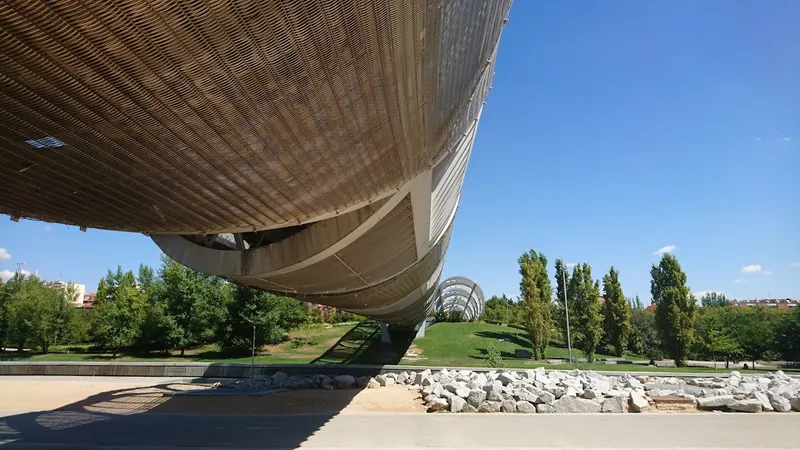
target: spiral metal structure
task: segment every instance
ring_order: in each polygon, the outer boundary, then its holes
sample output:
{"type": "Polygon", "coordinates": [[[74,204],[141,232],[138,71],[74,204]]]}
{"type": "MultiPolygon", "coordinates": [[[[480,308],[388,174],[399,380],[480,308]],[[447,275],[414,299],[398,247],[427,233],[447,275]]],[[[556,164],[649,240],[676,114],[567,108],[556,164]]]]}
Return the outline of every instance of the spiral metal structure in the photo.
{"type": "Polygon", "coordinates": [[[499,39],[510,5],[510,0],[165,0],[150,2],[135,0],[62,1],[29,0],[0,2],[0,213],[92,228],[139,232],[149,235],[164,252],[183,264],[246,285],[352,311],[391,324],[409,326],[419,322],[431,309],[480,115],[491,83],[499,39]]]}
{"type": "Polygon", "coordinates": [[[453,311],[460,313],[462,319],[466,321],[471,321],[479,319],[484,309],[485,298],[482,290],[478,284],[471,280],[465,277],[451,277],[441,282],[437,289],[435,297],[435,312],[450,313],[453,311]]]}

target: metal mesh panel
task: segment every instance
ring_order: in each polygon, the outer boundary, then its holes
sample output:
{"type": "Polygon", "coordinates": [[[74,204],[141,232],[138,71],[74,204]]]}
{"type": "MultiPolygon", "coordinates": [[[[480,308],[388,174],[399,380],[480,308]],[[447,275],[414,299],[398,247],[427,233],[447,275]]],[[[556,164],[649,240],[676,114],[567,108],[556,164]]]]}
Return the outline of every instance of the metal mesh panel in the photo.
{"type": "Polygon", "coordinates": [[[310,222],[321,216],[368,203],[403,184],[428,167],[453,133],[455,123],[473,121],[466,97],[484,77],[486,61],[496,42],[509,2],[362,0],[323,1],[265,0],[244,1],[210,0],[193,2],[121,0],[98,2],[51,2],[33,0],[0,4],[0,213],[93,227],[156,233],[209,233],[259,230],[310,222]],[[37,148],[25,142],[53,138],[65,143],[59,148],[37,148]]]}

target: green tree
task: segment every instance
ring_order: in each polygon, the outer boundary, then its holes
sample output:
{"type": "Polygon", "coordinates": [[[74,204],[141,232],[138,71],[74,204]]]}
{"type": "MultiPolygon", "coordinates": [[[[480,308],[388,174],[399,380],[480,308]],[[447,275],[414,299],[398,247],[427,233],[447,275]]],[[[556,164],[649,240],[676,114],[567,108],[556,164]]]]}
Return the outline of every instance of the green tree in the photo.
{"type": "Polygon", "coordinates": [[[140,349],[165,351],[173,347],[170,339],[175,328],[175,323],[167,312],[167,304],[162,293],[164,289],[163,280],[157,278],[152,268],[146,265],[140,264],[136,278],[136,284],[144,299],[143,318],[139,334],[134,345],[140,349]]]}
{"type": "Polygon", "coordinates": [[[701,304],[703,307],[707,307],[728,306],[730,302],[728,300],[724,294],[715,292],[706,292],[700,299],[701,304]]]}
{"type": "Polygon", "coordinates": [[[795,307],[791,313],[781,315],[776,323],[775,332],[775,338],[776,350],[784,360],[793,361],[800,361],[800,307],[795,307]]]}
{"type": "Polygon", "coordinates": [[[520,286],[522,301],[522,312],[524,326],[529,335],[532,346],[532,354],[534,359],[543,359],[552,328],[551,309],[552,290],[547,272],[547,260],[544,254],[530,250],[519,258],[521,280],[520,286]]]}
{"type": "Polygon", "coordinates": [[[437,322],[466,322],[463,311],[455,308],[453,308],[446,310],[440,310],[436,311],[435,316],[437,322]]]}
{"type": "Polygon", "coordinates": [[[144,294],[137,288],[134,274],[129,271],[123,274],[119,267],[116,273],[109,271],[106,277],[99,282],[95,306],[94,323],[92,329],[93,339],[101,346],[112,351],[114,358],[124,347],[129,347],[135,343],[140,334],[145,315],[146,299],[144,294]]]}
{"type": "Polygon", "coordinates": [[[628,304],[629,310],[644,309],[644,306],[641,301],[638,295],[634,296],[636,297],[626,297],[626,301],[628,304]]]}
{"type": "MultiPolygon", "coordinates": [[[[226,296],[227,288],[219,277],[207,275],[182,265],[163,255],[159,275],[160,281],[157,295],[163,300],[169,320],[164,322],[170,324],[169,341],[172,347],[180,350],[182,357],[186,350],[213,341],[225,317],[227,300],[226,296]]],[[[298,319],[301,323],[305,316],[305,311],[300,310],[298,319]]]]}
{"type": "Polygon", "coordinates": [[[756,361],[766,359],[767,355],[771,354],[775,348],[775,339],[776,317],[779,311],[758,307],[754,308],[736,308],[730,325],[732,334],[736,337],[744,357],[753,362],[753,369],[756,361]]]}
{"type": "MultiPolygon", "coordinates": [[[[136,279],[137,286],[141,292],[148,296],[150,296],[155,289],[157,281],[156,280],[155,274],[152,268],[146,265],[140,263],[136,279]]],[[[162,255],[162,262],[164,258],[162,255]]]]}
{"type": "Polygon", "coordinates": [[[702,357],[711,357],[716,366],[717,356],[723,357],[726,364],[726,369],[729,368],[729,360],[741,353],[741,347],[738,341],[732,332],[730,324],[730,318],[732,311],[726,308],[712,308],[708,307],[702,309],[696,318],[695,342],[699,348],[699,352],[702,357]]]}
{"type": "Polygon", "coordinates": [[[20,350],[29,344],[39,348],[44,353],[48,353],[51,346],[66,341],[69,337],[74,321],[74,311],[71,304],[71,300],[75,295],[75,288],[70,284],[65,292],[51,287],[37,277],[17,274],[8,284],[5,290],[4,300],[6,317],[6,334],[11,342],[16,342],[20,350]]]}
{"type": "Polygon", "coordinates": [[[95,311],[94,309],[74,308],[74,319],[73,324],[70,328],[69,332],[65,339],[64,343],[73,344],[80,344],[90,342],[90,331],[95,311]]]}
{"type": "Polygon", "coordinates": [[[0,348],[4,349],[13,343],[10,339],[10,325],[11,303],[13,296],[17,289],[22,276],[20,274],[16,274],[4,283],[0,285],[0,348]]]}
{"type": "Polygon", "coordinates": [[[172,317],[168,314],[166,301],[158,293],[157,289],[149,295],[143,294],[144,299],[143,304],[143,318],[139,334],[134,345],[139,348],[149,350],[166,351],[172,348],[172,344],[171,337],[176,325],[172,317]]]}
{"type": "Polygon", "coordinates": [[[696,308],[696,301],[686,284],[686,276],[676,258],[670,254],[664,254],[658,266],[653,265],[651,269],[651,291],[653,302],[656,306],[655,320],[662,342],[669,357],[675,361],[676,366],[681,367],[686,365],[688,350],[693,338],[694,324],[694,319],[696,308]]]}
{"type": "Polygon", "coordinates": [[[500,297],[496,296],[496,295],[485,301],[483,312],[481,316],[482,321],[493,323],[513,323],[515,310],[514,309],[515,303],[504,294],[500,297]]]}
{"type": "Polygon", "coordinates": [[[280,327],[277,314],[270,310],[270,301],[274,294],[259,291],[243,286],[237,285],[234,289],[233,300],[228,303],[226,320],[221,331],[220,346],[225,350],[237,352],[242,352],[250,349],[254,332],[256,348],[269,344],[275,344],[281,342],[285,335],[285,330],[280,327]]]}
{"type": "Polygon", "coordinates": [[[565,288],[567,287],[565,284],[570,277],[569,270],[568,268],[562,259],[556,259],[555,264],[555,277],[556,284],[554,316],[556,327],[564,340],[566,340],[567,334],[566,307],[569,306],[565,304],[565,288]]]}
{"type": "Polygon", "coordinates": [[[33,276],[26,276],[18,272],[6,285],[4,290],[5,302],[5,339],[8,345],[16,345],[19,352],[23,351],[33,335],[33,324],[29,317],[31,312],[25,303],[30,299],[32,291],[36,290],[40,280],[33,276]]]}
{"type": "MultiPolygon", "coordinates": [[[[285,331],[289,331],[300,327],[305,322],[305,310],[304,303],[296,299],[288,297],[276,295],[269,295],[267,298],[267,307],[271,312],[277,316],[277,322],[279,327],[285,331]]],[[[359,321],[364,318],[348,312],[346,320],[342,321],[359,321]]]]}
{"type": "Polygon", "coordinates": [[[653,311],[642,309],[635,309],[631,311],[631,326],[632,330],[629,339],[629,343],[628,347],[630,351],[636,354],[642,355],[653,361],[661,359],[662,355],[662,347],[659,336],[655,326],[655,316],[653,311]]]}
{"type": "Polygon", "coordinates": [[[71,300],[75,298],[76,292],[74,286],[68,285],[66,292],[48,286],[39,280],[31,284],[32,288],[23,300],[23,307],[26,311],[25,320],[29,321],[29,328],[32,332],[30,337],[33,344],[44,353],[48,353],[51,346],[64,342],[68,338],[75,321],[75,312],[71,300]]]}
{"type": "Polygon", "coordinates": [[[487,367],[494,368],[505,368],[505,363],[501,353],[493,343],[489,341],[486,351],[486,356],[485,360],[487,367]]]}
{"type": "Polygon", "coordinates": [[[311,325],[318,324],[322,324],[323,320],[322,315],[319,309],[314,305],[310,303],[305,303],[305,310],[306,311],[305,318],[305,324],[311,325]]]}
{"type": "Polygon", "coordinates": [[[577,347],[583,351],[588,362],[592,362],[597,348],[602,337],[603,322],[598,299],[599,295],[599,283],[592,278],[591,267],[584,262],[574,267],[568,288],[568,296],[570,303],[570,311],[575,313],[570,316],[571,323],[575,323],[572,329],[572,338],[577,347]]]}
{"type": "Polygon", "coordinates": [[[619,279],[619,272],[613,267],[611,267],[608,274],[603,277],[604,305],[603,303],[604,330],[605,336],[608,342],[613,346],[616,356],[622,356],[628,342],[631,330],[630,317],[630,307],[624,296],[619,279]]]}

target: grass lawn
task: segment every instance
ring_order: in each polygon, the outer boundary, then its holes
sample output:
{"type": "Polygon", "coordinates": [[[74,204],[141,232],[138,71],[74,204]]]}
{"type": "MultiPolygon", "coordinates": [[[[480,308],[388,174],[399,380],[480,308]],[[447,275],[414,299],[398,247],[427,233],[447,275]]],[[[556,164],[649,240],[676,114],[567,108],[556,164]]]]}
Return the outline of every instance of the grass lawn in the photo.
{"type": "MultiPolygon", "coordinates": [[[[231,356],[221,351],[217,345],[209,345],[197,349],[187,350],[185,356],[181,357],[178,352],[164,353],[121,353],[115,358],[109,353],[88,352],[88,346],[69,346],[80,351],[68,351],[66,347],[57,347],[48,354],[28,352],[19,353],[15,351],[0,353],[0,360],[5,361],[110,361],[129,362],[164,361],[229,362],[251,362],[250,356],[231,356]]],[[[264,347],[258,350],[255,359],[256,363],[309,363],[329,349],[346,333],[351,329],[352,325],[330,327],[315,327],[291,331],[287,341],[277,345],[264,347]],[[304,345],[295,345],[295,338],[303,339],[304,345]]]]}
{"type": "MultiPolygon", "coordinates": [[[[707,367],[657,368],[639,364],[605,364],[599,363],[553,364],[514,357],[514,349],[528,349],[530,344],[525,332],[516,328],[486,323],[438,323],[427,328],[425,337],[413,340],[413,335],[392,337],[397,359],[386,361],[381,354],[386,349],[381,347],[377,325],[364,323],[355,328],[352,324],[340,326],[311,327],[290,332],[287,341],[277,345],[263,347],[257,351],[255,362],[267,364],[304,364],[312,362],[326,364],[390,364],[415,365],[439,367],[485,367],[486,349],[491,342],[499,349],[507,368],[530,368],[543,366],[549,369],[613,370],[629,372],[643,371],[727,373],[725,369],[715,370],[707,367]],[[406,357],[400,360],[410,343],[411,351],[420,355],[415,358],[406,357]]],[[[250,355],[232,355],[224,353],[215,345],[189,350],[182,358],[178,352],[164,353],[123,353],[114,358],[108,353],[90,352],[88,345],[55,348],[49,354],[8,352],[0,354],[0,361],[117,361],[121,362],[174,361],[250,363],[250,355]]],[[[562,342],[552,342],[545,352],[548,359],[568,358],[568,350],[562,342]]],[[[627,360],[645,360],[639,355],[625,354],[627,360]]],[[[581,350],[573,349],[573,357],[583,358],[581,350]]],[[[800,373],[800,369],[782,369],[788,373],[800,373]]],[[[597,358],[616,358],[610,355],[597,354],[597,358]]],[[[757,370],[746,373],[759,373],[764,371],[757,370]]]]}
{"type": "MultiPolygon", "coordinates": [[[[400,363],[407,365],[424,365],[438,367],[485,367],[486,349],[492,342],[502,355],[507,368],[527,368],[543,366],[549,369],[615,370],[629,372],[642,371],[690,372],[727,373],[731,370],[717,370],[705,367],[659,368],[638,364],[623,364],[581,363],[572,365],[566,364],[549,364],[539,361],[515,358],[514,349],[530,349],[530,342],[524,331],[511,327],[485,323],[437,323],[427,328],[425,337],[419,338],[413,342],[414,350],[420,354],[418,358],[404,358],[400,363]]],[[[546,359],[568,358],[568,350],[562,342],[551,342],[546,351],[546,359]]],[[[625,353],[624,358],[628,360],[645,360],[642,356],[625,353]]],[[[573,358],[583,358],[583,353],[579,350],[573,348],[573,358]]],[[[599,353],[596,358],[617,358],[613,356],[599,353]]],[[[764,372],[756,370],[751,373],[764,372]]]]}
{"type": "MultiPolygon", "coordinates": [[[[494,344],[508,364],[516,363],[521,367],[529,366],[534,363],[530,360],[516,359],[514,353],[516,349],[530,350],[530,342],[525,332],[517,328],[487,323],[437,323],[426,329],[426,336],[415,340],[414,345],[422,352],[418,364],[454,366],[483,366],[487,348],[490,342],[494,344]]],[[[567,359],[569,354],[567,346],[563,342],[553,341],[546,350],[546,359],[567,359]]],[[[573,348],[573,358],[584,358],[583,354],[580,350],[573,348]]],[[[639,355],[625,354],[624,359],[645,359],[639,355]]],[[[597,353],[596,358],[618,358],[612,355],[597,353]]]]}

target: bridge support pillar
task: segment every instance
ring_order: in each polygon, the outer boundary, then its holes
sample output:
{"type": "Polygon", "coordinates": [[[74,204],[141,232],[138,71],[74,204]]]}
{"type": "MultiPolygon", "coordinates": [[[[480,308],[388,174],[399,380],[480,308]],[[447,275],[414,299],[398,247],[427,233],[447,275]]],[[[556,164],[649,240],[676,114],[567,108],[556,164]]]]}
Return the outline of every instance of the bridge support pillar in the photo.
{"type": "Polygon", "coordinates": [[[391,338],[389,332],[388,326],[385,322],[380,324],[381,338],[381,343],[384,344],[391,344],[391,338]]]}
{"type": "Polygon", "coordinates": [[[427,325],[427,318],[424,318],[420,324],[418,329],[416,335],[417,338],[426,336],[425,335],[425,333],[427,325]]]}

